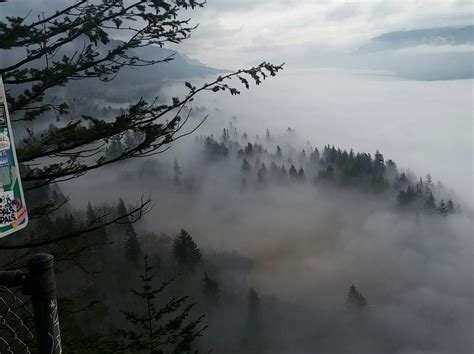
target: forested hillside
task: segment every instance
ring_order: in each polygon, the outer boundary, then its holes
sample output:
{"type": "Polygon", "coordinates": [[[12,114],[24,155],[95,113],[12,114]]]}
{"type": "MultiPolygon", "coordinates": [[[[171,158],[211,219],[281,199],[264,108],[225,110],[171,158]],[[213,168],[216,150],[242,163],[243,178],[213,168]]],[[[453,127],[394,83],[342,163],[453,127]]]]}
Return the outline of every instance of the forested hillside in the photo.
{"type": "Polygon", "coordinates": [[[420,4],[395,8],[364,3],[265,1],[133,0],[11,1],[0,1],[0,57],[2,130],[1,198],[5,215],[0,226],[17,232],[0,237],[0,353],[34,352],[39,343],[49,353],[251,354],[348,353],[473,353],[472,228],[474,224],[469,180],[472,104],[468,89],[472,72],[472,26],[457,26],[467,20],[464,2],[447,3],[438,11],[420,11],[420,4]],[[333,67],[388,70],[392,73],[342,70],[333,67]],[[418,29],[420,12],[426,16],[427,30],[418,29]],[[26,207],[20,204],[22,183],[26,207]],[[12,184],[19,197],[12,198],[12,184]],[[414,31],[402,31],[410,23],[414,31]]]}
{"type": "MultiPolygon", "coordinates": [[[[274,252],[274,237],[267,234],[283,223],[271,220],[280,215],[291,217],[297,212],[296,220],[304,220],[310,207],[318,214],[327,213],[337,205],[338,219],[311,229],[311,224],[297,226],[288,220],[284,237],[294,247],[307,245],[309,254],[328,251],[326,243],[340,243],[342,229],[354,212],[362,219],[350,221],[354,241],[365,243],[365,237],[373,238],[372,229],[364,236],[356,225],[378,217],[376,213],[385,212],[406,225],[408,233],[422,248],[427,241],[427,225],[451,229],[451,217],[462,216],[462,207],[456,204],[454,196],[440,182],[434,183],[431,176],[417,177],[407,169],[402,169],[377,150],[374,154],[342,150],[331,145],[316,148],[308,142],[301,144],[297,132],[290,128],[281,132],[263,131],[257,134],[239,129],[238,118],[233,117],[224,128],[212,122],[208,135],[202,134],[181,144],[167,158],[121,163],[118,174],[106,173],[115,190],[136,184],[153,192],[158,204],[138,223],[114,225],[67,244],[70,251],[59,259],[62,312],[65,338],[75,352],[116,352],[140,347],[138,336],[146,331],[146,293],[135,292],[146,279],[156,291],[153,296],[159,306],[165,306],[166,317],[157,317],[156,326],[162,326],[178,315],[187,325],[186,346],[223,353],[286,353],[291,350],[306,351],[316,347],[345,353],[348,345],[368,350],[398,350],[398,344],[385,341],[393,326],[380,317],[387,307],[377,291],[371,295],[372,284],[357,272],[336,281],[341,288],[329,303],[323,298],[300,302],[281,295],[272,296],[258,286],[257,278],[269,276],[262,269],[262,261],[274,252]],[[256,254],[236,245],[246,241],[258,250],[256,254]],[[250,235],[247,223],[254,224],[261,233],[250,235]],[[166,223],[158,222],[161,208],[166,208],[166,223]],[[217,230],[219,234],[212,238],[202,234],[217,230]],[[377,330],[381,336],[375,339],[370,335],[377,330]],[[346,337],[344,344],[338,341],[339,334],[346,337]],[[206,230],[208,224],[215,224],[213,231],[206,230]],[[189,214],[201,219],[197,224],[189,214]],[[218,246],[222,241],[230,246],[218,246]]],[[[32,224],[43,233],[64,232],[94,224],[101,215],[118,216],[133,208],[118,198],[114,200],[105,186],[103,192],[94,192],[98,199],[110,199],[106,204],[89,199],[85,210],[65,206],[46,222],[32,224]]],[[[140,137],[128,135],[111,140],[106,148],[105,159],[113,159],[140,137]]],[[[59,205],[67,199],[58,187],[40,189],[28,196],[31,202],[49,199],[59,205]]],[[[436,326],[452,325],[456,320],[441,314],[436,326]]],[[[379,235],[379,242],[398,242],[400,235],[387,236],[379,235]]],[[[103,177],[88,179],[92,189],[103,177]]],[[[192,116],[200,116],[206,109],[196,107],[192,116]]],[[[282,259],[270,262],[277,264],[294,255],[281,254],[282,259]]]]}

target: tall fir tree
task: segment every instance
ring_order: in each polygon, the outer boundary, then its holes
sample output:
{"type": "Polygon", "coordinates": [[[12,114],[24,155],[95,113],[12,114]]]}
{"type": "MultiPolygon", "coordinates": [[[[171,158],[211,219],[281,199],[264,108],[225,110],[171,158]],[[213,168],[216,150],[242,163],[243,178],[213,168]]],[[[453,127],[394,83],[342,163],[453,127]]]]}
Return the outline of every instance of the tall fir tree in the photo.
{"type": "Polygon", "coordinates": [[[132,295],[136,297],[145,310],[141,312],[136,312],[132,310],[121,310],[127,322],[131,325],[131,329],[117,331],[119,340],[111,345],[115,353],[132,353],[130,352],[157,354],[169,353],[174,354],[197,353],[195,346],[196,339],[201,336],[207,327],[200,325],[204,316],[200,316],[194,319],[190,319],[191,312],[196,304],[187,304],[188,296],[175,297],[165,301],[160,298],[170,285],[171,281],[163,282],[158,287],[154,287],[154,279],[155,275],[148,256],[144,257],[144,273],[140,276],[143,285],[141,290],[130,289],[132,295]]]}
{"type": "MultiPolygon", "coordinates": [[[[128,216],[122,225],[122,228],[125,232],[125,240],[124,244],[125,250],[125,254],[126,258],[134,264],[137,265],[142,256],[141,255],[141,247],[138,238],[137,234],[128,216]]],[[[118,215],[127,215],[127,209],[123,200],[120,197],[117,209],[118,215]]]]}
{"type": "Polygon", "coordinates": [[[200,250],[195,242],[190,235],[186,230],[182,229],[178,235],[174,239],[172,247],[172,251],[173,255],[179,264],[186,266],[192,269],[201,261],[201,254],[200,250]]]}
{"type": "Polygon", "coordinates": [[[295,179],[297,179],[298,175],[298,173],[296,169],[293,164],[290,166],[289,173],[290,178],[295,179]]]}
{"type": "Polygon", "coordinates": [[[241,169],[241,170],[243,173],[247,173],[251,171],[251,166],[247,159],[245,157],[242,162],[241,169]]]}

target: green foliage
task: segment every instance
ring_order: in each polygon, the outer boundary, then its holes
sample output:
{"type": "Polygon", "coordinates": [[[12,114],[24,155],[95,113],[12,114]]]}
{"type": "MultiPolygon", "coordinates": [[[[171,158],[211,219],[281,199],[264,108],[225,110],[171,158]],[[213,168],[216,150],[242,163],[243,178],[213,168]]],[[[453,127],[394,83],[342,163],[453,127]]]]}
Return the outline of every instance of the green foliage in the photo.
{"type": "Polygon", "coordinates": [[[201,336],[207,326],[201,327],[203,316],[193,319],[188,319],[195,304],[187,304],[188,297],[174,297],[166,301],[161,300],[163,293],[170,285],[170,281],[164,282],[156,289],[153,284],[155,275],[149,261],[149,256],[144,257],[144,273],[140,276],[143,285],[141,290],[130,289],[131,293],[143,303],[145,309],[142,313],[126,310],[121,311],[132,328],[118,331],[119,340],[116,344],[115,353],[146,352],[151,354],[164,353],[176,354],[181,353],[198,353],[193,348],[197,338],[201,336]],[[160,307],[156,306],[159,303],[165,304],[160,307]]]}
{"type": "Polygon", "coordinates": [[[193,0],[167,1],[155,1],[137,0],[130,2],[122,0],[100,0],[95,2],[77,1],[52,13],[39,16],[7,17],[0,21],[0,51],[9,51],[13,49],[22,56],[15,61],[0,68],[0,74],[4,79],[13,123],[49,117],[44,113],[54,113],[58,120],[65,118],[63,126],[41,132],[27,131],[27,137],[16,147],[19,161],[34,167],[23,170],[23,181],[39,182],[29,185],[28,189],[39,188],[46,184],[80,177],[89,171],[126,159],[148,156],[163,152],[170,143],[178,138],[189,134],[199,127],[204,120],[188,132],[180,133],[190,116],[181,117],[182,109],[197,94],[204,91],[226,91],[232,95],[239,94],[238,90],[225,83],[236,77],[248,90],[250,80],[257,85],[270,76],[274,76],[283,68],[264,62],[255,67],[226,74],[198,88],[186,82],[187,94],[168,103],[147,102],[142,99],[133,103],[112,119],[106,119],[84,115],[80,119],[69,112],[69,102],[58,97],[53,100],[47,94],[55,95],[51,90],[76,80],[98,79],[104,82],[111,82],[124,67],[139,67],[172,61],[174,57],[144,59],[137,56],[135,49],[151,46],[163,46],[169,43],[178,44],[189,37],[195,26],[190,25],[190,19],[182,19],[181,11],[203,6],[205,2],[193,0]],[[132,145],[122,140],[131,134],[139,138],[132,145]],[[123,32],[129,36],[122,41],[112,41],[117,35],[124,39],[123,32]]]}

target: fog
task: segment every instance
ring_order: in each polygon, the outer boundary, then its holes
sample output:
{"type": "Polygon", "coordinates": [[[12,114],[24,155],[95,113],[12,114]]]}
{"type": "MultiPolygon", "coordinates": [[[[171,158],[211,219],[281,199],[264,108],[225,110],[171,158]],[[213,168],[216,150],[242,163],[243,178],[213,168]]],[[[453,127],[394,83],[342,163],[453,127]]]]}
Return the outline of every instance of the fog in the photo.
{"type": "MultiPolygon", "coordinates": [[[[22,242],[36,242],[34,250],[54,254],[63,340],[67,351],[87,352],[150,347],[150,351],[186,351],[188,343],[197,351],[229,354],[384,353],[403,354],[474,353],[474,203],[473,52],[472,1],[362,2],[274,0],[210,0],[203,9],[192,1],[157,2],[158,19],[139,4],[120,9],[121,2],[112,1],[104,19],[89,6],[96,1],[83,1],[57,16],[67,25],[56,28],[56,16],[47,14],[65,6],[59,0],[38,0],[31,12],[31,1],[5,1],[0,19],[17,15],[12,27],[23,31],[0,30],[14,38],[1,46],[5,54],[0,59],[12,103],[19,103],[15,136],[26,160],[24,184],[31,217],[30,226],[4,249],[4,262],[9,269],[24,261],[32,249],[22,250],[22,242]],[[286,63],[282,72],[247,91],[238,80],[232,83],[242,94],[205,91],[181,111],[191,116],[182,133],[191,132],[158,155],[120,161],[123,151],[143,148],[160,128],[132,111],[129,119],[124,109],[141,98],[160,105],[236,68],[256,66],[264,60],[275,64],[286,63]],[[138,220],[125,220],[127,210],[149,196],[154,206],[138,220]],[[79,141],[81,152],[76,157],[65,140],[73,133],[83,131],[93,142],[79,141]],[[21,103],[46,104],[53,109],[32,120],[21,103]],[[87,129],[55,130],[82,119],[75,128],[93,122],[98,135],[87,129]],[[59,99],[71,107],[63,114],[53,107],[59,99]],[[90,171],[80,176],[82,159],[92,163],[90,171]],[[102,228],[101,222],[121,215],[120,222],[102,228]],[[107,122],[117,118],[115,126],[95,124],[92,117],[107,122]],[[158,68],[138,59],[163,59],[158,68]],[[25,34],[23,25],[44,12],[25,34]],[[193,27],[191,40],[180,41],[188,36],[185,26],[193,27]],[[142,279],[144,294],[133,289],[142,279]],[[146,308],[148,314],[143,321],[137,314],[146,308]],[[143,257],[145,261],[145,275],[139,278],[143,257]],[[46,175],[46,185],[34,185],[46,175]],[[199,326],[209,326],[200,338],[199,326]]],[[[4,319],[3,324],[18,343],[21,338],[4,319]]],[[[8,315],[15,315],[22,327],[26,325],[4,300],[8,315]]],[[[0,344],[10,345],[0,332],[0,344]]]]}
{"type": "MultiPolygon", "coordinates": [[[[245,131],[251,142],[260,141],[272,154],[278,142],[285,153],[281,163],[289,167],[288,157],[299,169],[297,154],[304,148],[333,144],[344,149],[374,153],[378,148],[387,159],[394,159],[400,171],[410,169],[418,177],[431,173],[435,182],[439,180],[461,205],[462,212],[446,216],[400,211],[393,196],[374,195],[355,190],[332,188],[310,182],[317,172],[305,167],[306,183],[259,187],[250,180],[249,190],[241,192],[241,162],[231,151],[227,160],[213,162],[203,158],[203,142],[190,136],[175,144],[171,150],[153,159],[125,163],[95,172],[63,186],[77,207],[83,207],[89,201],[139,200],[140,196],[150,194],[156,203],[155,208],[138,224],[141,230],[172,234],[185,227],[204,251],[234,251],[254,262],[247,280],[270,303],[272,298],[291,305],[286,313],[281,307],[268,306],[265,331],[268,352],[294,353],[313,352],[471,353],[474,347],[472,338],[474,299],[472,271],[473,261],[472,172],[472,80],[427,82],[405,81],[378,73],[326,70],[288,71],[251,92],[230,98],[223,95],[201,96],[193,105],[206,107],[211,116],[195,135],[214,134],[216,141],[230,122],[238,131],[237,141],[245,131]],[[355,332],[348,331],[352,326],[341,320],[347,289],[353,282],[369,301],[370,318],[360,321],[355,332]],[[170,187],[173,174],[172,163],[175,158],[180,164],[184,180],[191,179],[190,188],[183,190],[170,187]],[[273,141],[265,142],[266,128],[272,133],[273,141]],[[359,333],[360,328],[368,328],[368,332],[359,333]]],[[[162,96],[172,96],[182,90],[180,84],[168,87],[161,92],[162,96]]],[[[269,166],[271,159],[262,156],[262,162],[269,166]]],[[[201,111],[190,124],[198,121],[201,111]]]]}
{"type": "MultiPolygon", "coordinates": [[[[292,126],[304,141],[309,140],[313,145],[321,147],[326,144],[334,144],[343,148],[352,148],[373,153],[378,149],[401,166],[412,169],[420,177],[430,172],[435,181],[441,180],[459,193],[467,204],[472,201],[473,152],[473,80],[429,81],[402,80],[383,72],[349,71],[322,69],[294,70],[290,68],[279,75],[278,80],[268,80],[261,89],[248,91],[243,90],[241,96],[231,97],[223,94],[197,98],[196,104],[219,109],[219,114],[211,115],[211,120],[219,119],[221,115],[238,117],[240,125],[247,129],[253,128],[262,135],[267,127],[281,131],[292,126]]],[[[176,95],[183,84],[175,84],[169,92],[176,95]]]]}

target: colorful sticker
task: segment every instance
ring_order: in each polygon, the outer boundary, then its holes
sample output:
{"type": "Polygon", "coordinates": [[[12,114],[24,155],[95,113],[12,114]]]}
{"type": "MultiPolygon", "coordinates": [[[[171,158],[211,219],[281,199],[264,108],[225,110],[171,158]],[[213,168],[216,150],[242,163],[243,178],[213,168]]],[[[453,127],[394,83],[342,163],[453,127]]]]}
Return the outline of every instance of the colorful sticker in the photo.
{"type": "Polygon", "coordinates": [[[26,227],[28,220],[28,216],[20,176],[16,155],[14,141],[10,124],[8,110],[5,98],[5,93],[2,81],[0,76],[0,237],[6,236],[26,227]]]}
{"type": "Polygon", "coordinates": [[[0,151],[0,167],[7,166],[13,165],[12,164],[12,160],[9,155],[8,152],[8,151],[3,150],[5,151],[0,151]]]}
{"type": "Polygon", "coordinates": [[[7,134],[4,132],[0,132],[0,151],[9,150],[11,146],[10,141],[7,134]]]}
{"type": "MultiPolygon", "coordinates": [[[[0,127],[7,127],[7,120],[6,111],[3,105],[4,104],[0,105],[0,127]]],[[[0,98],[1,100],[1,96],[0,98]]]]}

